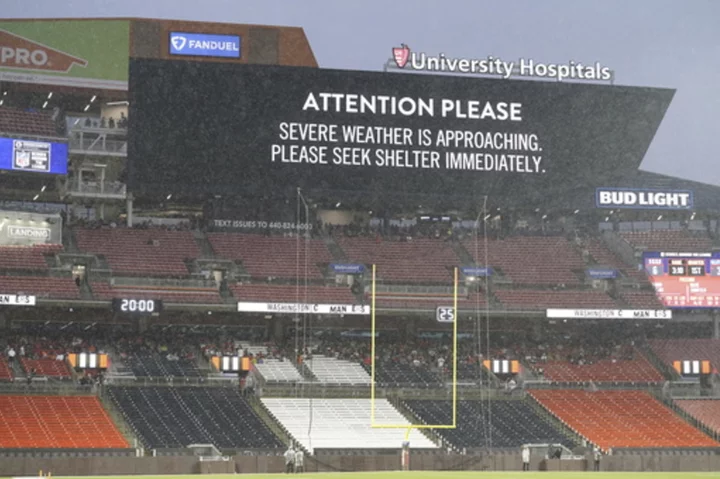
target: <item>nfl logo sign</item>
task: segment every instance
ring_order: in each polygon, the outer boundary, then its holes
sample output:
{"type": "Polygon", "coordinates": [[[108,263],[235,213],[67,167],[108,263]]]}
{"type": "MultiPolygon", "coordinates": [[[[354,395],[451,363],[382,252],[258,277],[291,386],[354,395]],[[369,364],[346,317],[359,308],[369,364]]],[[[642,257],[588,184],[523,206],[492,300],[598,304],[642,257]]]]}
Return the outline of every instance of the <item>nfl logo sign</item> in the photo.
{"type": "Polygon", "coordinates": [[[454,322],[455,316],[453,307],[438,307],[436,311],[436,320],[439,322],[450,323],[454,322]]]}
{"type": "Polygon", "coordinates": [[[396,64],[399,68],[404,68],[408,61],[410,53],[410,50],[408,46],[404,44],[401,44],[401,47],[394,47],[392,50],[394,60],[396,64]]]}

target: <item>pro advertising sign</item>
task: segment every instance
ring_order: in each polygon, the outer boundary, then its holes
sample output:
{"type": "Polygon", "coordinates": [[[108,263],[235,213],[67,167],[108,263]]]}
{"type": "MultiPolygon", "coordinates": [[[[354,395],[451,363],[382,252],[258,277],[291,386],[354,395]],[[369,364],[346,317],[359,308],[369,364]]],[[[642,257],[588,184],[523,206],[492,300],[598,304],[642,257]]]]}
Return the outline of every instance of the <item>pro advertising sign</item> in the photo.
{"type": "Polygon", "coordinates": [[[55,20],[49,21],[37,20],[9,21],[0,21],[0,81],[118,90],[127,90],[129,53],[129,20],[55,20]]]}

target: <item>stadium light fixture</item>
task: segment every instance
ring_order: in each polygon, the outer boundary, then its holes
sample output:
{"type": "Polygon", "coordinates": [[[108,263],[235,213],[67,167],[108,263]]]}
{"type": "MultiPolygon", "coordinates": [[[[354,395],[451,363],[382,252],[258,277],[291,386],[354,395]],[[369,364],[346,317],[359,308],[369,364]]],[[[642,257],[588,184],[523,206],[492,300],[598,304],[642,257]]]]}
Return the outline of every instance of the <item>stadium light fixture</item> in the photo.
{"type": "Polygon", "coordinates": [[[578,214],[580,210],[578,209],[577,209],[572,213],[574,214],[578,214]]]}
{"type": "Polygon", "coordinates": [[[544,220],[548,218],[546,217],[549,215],[545,214],[542,216],[543,221],[544,220]]]}
{"type": "Polygon", "coordinates": [[[107,102],[106,105],[109,106],[129,105],[129,102],[127,101],[110,101],[112,102],[107,102]]]}
{"type": "Polygon", "coordinates": [[[166,200],[170,200],[172,198],[172,194],[168,194],[166,198],[166,200]]]}
{"type": "Polygon", "coordinates": [[[33,201],[35,201],[39,198],[39,194],[37,194],[33,197],[33,201]]]}
{"type": "Polygon", "coordinates": [[[0,106],[2,106],[4,102],[4,99],[1,99],[0,102],[0,106]]]}
{"type": "Polygon", "coordinates": [[[3,96],[7,96],[8,95],[8,91],[6,89],[3,93],[3,96]]]}
{"type": "Polygon", "coordinates": [[[335,206],[337,208],[339,208],[341,206],[341,202],[337,202],[335,206]]]}
{"type": "Polygon", "coordinates": [[[489,214],[484,217],[484,221],[488,221],[486,220],[490,219],[491,215],[489,214]]]}
{"type": "Polygon", "coordinates": [[[93,95],[90,101],[90,103],[92,103],[97,99],[97,95],[93,95]]]}
{"type": "Polygon", "coordinates": [[[49,92],[47,99],[50,100],[52,98],[53,94],[53,92],[49,92]]]}
{"type": "Polygon", "coordinates": [[[662,220],[663,216],[662,214],[657,217],[657,221],[658,221],[662,220]]]}
{"type": "Polygon", "coordinates": [[[83,111],[86,112],[90,109],[90,104],[87,104],[84,109],[83,111]]]}
{"type": "Polygon", "coordinates": [[[45,185],[43,185],[40,191],[43,192],[45,191],[47,186],[45,185]]]}
{"type": "Polygon", "coordinates": [[[47,107],[48,103],[47,99],[43,104],[42,108],[45,109],[47,107]]]}
{"type": "Polygon", "coordinates": [[[606,216],[604,221],[607,222],[609,221],[609,216],[606,216]]]}

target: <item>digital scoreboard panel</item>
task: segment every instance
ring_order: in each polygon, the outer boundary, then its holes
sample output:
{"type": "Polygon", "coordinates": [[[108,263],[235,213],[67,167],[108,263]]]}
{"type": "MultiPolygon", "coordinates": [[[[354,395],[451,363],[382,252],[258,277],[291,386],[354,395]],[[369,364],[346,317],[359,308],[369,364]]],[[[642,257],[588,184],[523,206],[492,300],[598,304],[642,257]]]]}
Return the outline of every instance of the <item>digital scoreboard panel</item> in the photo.
{"type": "Polygon", "coordinates": [[[650,279],[660,300],[668,308],[720,308],[720,253],[646,252],[644,256],[644,268],[650,279]]]}
{"type": "Polygon", "coordinates": [[[163,300],[142,298],[114,298],[112,301],[112,311],[116,313],[135,315],[150,315],[158,313],[163,310],[163,300]]]}

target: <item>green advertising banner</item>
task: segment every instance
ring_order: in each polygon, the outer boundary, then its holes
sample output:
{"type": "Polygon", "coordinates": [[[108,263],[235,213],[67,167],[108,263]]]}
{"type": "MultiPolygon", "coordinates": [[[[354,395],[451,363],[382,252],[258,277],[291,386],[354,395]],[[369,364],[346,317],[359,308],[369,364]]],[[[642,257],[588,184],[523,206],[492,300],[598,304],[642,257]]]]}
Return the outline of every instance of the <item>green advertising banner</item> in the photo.
{"type": "Polygon", "coordinates": [[[127,90],[128,74],[130,21],[126,20],[23,20],[19,21],[0,21],[0,81],[4,81],[119,90],[127,90]]]}

